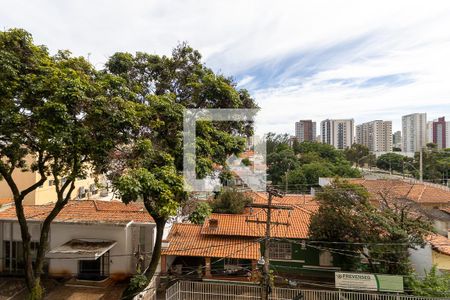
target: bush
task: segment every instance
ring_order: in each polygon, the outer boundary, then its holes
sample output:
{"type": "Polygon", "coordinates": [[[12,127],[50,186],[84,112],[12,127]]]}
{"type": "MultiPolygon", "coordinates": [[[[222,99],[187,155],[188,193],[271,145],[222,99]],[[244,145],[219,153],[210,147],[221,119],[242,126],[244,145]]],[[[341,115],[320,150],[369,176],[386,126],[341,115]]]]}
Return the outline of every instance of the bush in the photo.
{"type": "Polygon", "coordinates": [[[195,210],[188,216],[189,221],[195,224],[203,224],[206,218],[211,214],[212,210],[210,205],[206,202],[198,202],[196,205],[195,210]]]}
{"type": "Polygon", "coordinates": [[[224,188],[214,200],[211,204],[213,212],[217,213],[221,213],[238,214],[243,213],[246,206],[252,202],[252,198],[249,196],[243,193],[231,188],[224,188]]]}
{"type": "Polygon", "coordinates": [[[419,279],[413,277],[409,283],[414,295],[420,296],[435,297],[442,297],[448,299],[450,296],[450,274],[439,274],[435,266],[433,266],[423,279],[419,279]]]}

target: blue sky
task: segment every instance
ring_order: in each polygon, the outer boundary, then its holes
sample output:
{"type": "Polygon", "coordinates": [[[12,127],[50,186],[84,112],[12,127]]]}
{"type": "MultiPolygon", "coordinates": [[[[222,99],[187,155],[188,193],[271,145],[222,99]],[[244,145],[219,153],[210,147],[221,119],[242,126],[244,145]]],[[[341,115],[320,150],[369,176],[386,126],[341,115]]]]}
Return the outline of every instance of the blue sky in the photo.
{"type": "Polygon", "coordinates": [[[0,1],[0,24],[2,28],[21,27],[31,32],[37,43],[47,44],[51,51],[70,49],[77,55],[86,55],[98,68],[116,51],[142,51],[167,55],[178,42],[187,41],[204,55],[205,63],[218,72],[234,77],[240,86],[248,89],[262,108],[259,118],[259,132],[273,131],[293,133],[295,121],[300,119],[353,118],[358,123],[375,119],[393,120],[394,129],[400,129],[400,115],[416,112],[428,112],[428,120],[446,115],[450,120],[450,1],[231,1],[172,0],[164,1],[55,1],[0,1]]]}

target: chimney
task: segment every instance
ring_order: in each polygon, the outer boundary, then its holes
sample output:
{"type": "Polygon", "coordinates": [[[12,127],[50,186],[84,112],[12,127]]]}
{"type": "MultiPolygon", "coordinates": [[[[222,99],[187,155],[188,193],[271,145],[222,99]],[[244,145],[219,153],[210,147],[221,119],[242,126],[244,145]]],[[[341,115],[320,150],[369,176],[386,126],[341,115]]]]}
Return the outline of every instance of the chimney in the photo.
{"type": "Polygon", "coordinates": [[[218,228],[218,219],[209,219],[209,229],[214,230],[218,228]]]}

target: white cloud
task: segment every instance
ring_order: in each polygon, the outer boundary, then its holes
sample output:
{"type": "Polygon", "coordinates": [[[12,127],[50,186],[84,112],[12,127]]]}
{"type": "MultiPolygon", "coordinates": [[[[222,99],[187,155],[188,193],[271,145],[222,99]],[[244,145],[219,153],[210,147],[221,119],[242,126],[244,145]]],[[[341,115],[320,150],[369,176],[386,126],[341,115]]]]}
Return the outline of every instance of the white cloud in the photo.
{"type": "Polygon", "coordinates": [[[450,118],[450,86],[447,82],[450,74],[450,1],[271,1],[267,0],[239,1],[178,0],[160,1],[141,0],[137,1],[49,1],[0,0],[0,24],[2,28],[19,27],[25,28],[33,34],[37,43],[46,44],[52,50],[69,49],[78,55],[90,55],[91,60],[98,68],[116,51],[144,51],[167,55],[178,42],[187,41],[204,54],[207,64],[216,70],[237,77],[240,85],[249,87],[261,107],[262,130],[269,130],[293,133],[293,121],[303,118],[321,119],[327,117],[354,117],[357,122],[375,118],[392,119],[397,129],[401,114],[417,111],[427,111],[431,118],[446,114],[450,118]],[[367,80],[400,74],[405,77],[408,84],[383,84],[362,86],[367,80]]]}

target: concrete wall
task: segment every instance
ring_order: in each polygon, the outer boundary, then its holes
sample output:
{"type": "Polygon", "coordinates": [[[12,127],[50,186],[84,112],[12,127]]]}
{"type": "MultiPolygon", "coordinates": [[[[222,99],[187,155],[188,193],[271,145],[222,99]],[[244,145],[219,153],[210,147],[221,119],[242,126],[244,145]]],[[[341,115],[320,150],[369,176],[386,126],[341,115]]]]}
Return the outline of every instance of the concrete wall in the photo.
{"type": "Polygon", "coordinates": [[[436,251],[432,251],[433,264],[435,264],[439,270],[441,270],[450,271],[450,256],[445,254],[440,253],[436,251]]]}
{"type": "Polygon", "coordinates": [[[430,270],[433,264],[432,251],[431,247],[428,243],[424,248],[419,248],[415,250],[411,249],[409,250],[410,256],[410,261],[412,266],[415,271],[419,276],[423,276],[427,272],[430,270]]]}
{"type": "Polygon", "coordinates": [[[444,236],[447,236],[449,228],[449,226],[450,222],[443,221],[439,220],[434,220],[433,222],[433,226],[437,233],[444,236]]]}

